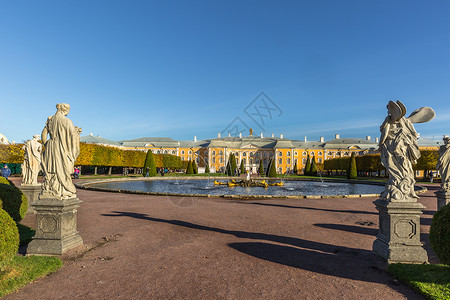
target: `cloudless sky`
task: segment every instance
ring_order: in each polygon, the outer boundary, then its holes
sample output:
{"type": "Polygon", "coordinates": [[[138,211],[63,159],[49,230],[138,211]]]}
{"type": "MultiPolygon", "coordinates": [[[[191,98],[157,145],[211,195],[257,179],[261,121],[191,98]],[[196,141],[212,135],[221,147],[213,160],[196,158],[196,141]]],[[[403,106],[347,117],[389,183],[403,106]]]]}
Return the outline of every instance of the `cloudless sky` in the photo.
{"type": "Polygon", "coordinates": [[[256,0],[218,1],[214,0],[196,1],[43,1],[0,1],[0,130],[8,139],[20,142],[40,133],[48,116],[55,114],[55,103],[66,102],[72,106],[69,116],[75,125],[83,128],[83,136],[90,133],[114,140],[130,139],[141,137],[170,137],[181,140],[214,138],[237,118],[259,133],[280,135],[292,139],[318,140],[321,135],[331,140],[337,132],[343,137],[379,136],[379,127],[386,115],[386,105],[389,100],[401,100],[410,112],[422,106],[431,106],[436,112],[436,118],[428,123],[416,124],[416,130],[424,137],[440,140],[444,134],[450,134],[450,1],[268,1],[256,0]],[[266,118],[263,126],[245,114],[245,109],[263,91],[280,110],[266,118]]]}

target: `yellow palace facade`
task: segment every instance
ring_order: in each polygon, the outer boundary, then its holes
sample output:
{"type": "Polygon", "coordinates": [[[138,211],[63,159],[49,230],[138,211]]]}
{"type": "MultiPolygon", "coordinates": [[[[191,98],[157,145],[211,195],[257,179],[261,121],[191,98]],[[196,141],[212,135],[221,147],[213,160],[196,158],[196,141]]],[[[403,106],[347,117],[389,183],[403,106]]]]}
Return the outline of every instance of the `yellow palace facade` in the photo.
{"type": "MultiPolygon", "coordinates": [[[[334,140],[326,141],[322,138],[318,141],[307,141],[306,136],[303,141],[287,139],[280,135],[280,137],[271,136],[266,138],[262,135],[254,136],[251,130],[249,135],[236,137],[229,136],[223,137],[219,133],[217,138],[204,140],[180,141],[165,137],[161,138],[147,137],[116,142],[91,135],[80,138],[82,142],[115,146],[127,150],[151,151],[156,154],[170,154],[178,156],[184,161],[195,160],[200,172],[204,172],[207,163],[212,172],[223,172],[231,153],[235,154],[237,167],[243,161],[246,169],[253,173],[257,171],[262,160],[265,171],[271,158],[275,160],[277,173],[282,174],[292,172],[296,163],[299,172],[304,169],[308,156],[315,159],[317,164],[322,164],[325,160],[340,157],[349,157],[353,151],[357,155],[376,153],[378,148],[378,138],[373,140],[368,135],[365,139],[349,138],[342,138],[336,133],[334,140]]],[[[430,140],[419,138],[419,147],[427,149],[437,149],[443,143],[430,140]]]]}

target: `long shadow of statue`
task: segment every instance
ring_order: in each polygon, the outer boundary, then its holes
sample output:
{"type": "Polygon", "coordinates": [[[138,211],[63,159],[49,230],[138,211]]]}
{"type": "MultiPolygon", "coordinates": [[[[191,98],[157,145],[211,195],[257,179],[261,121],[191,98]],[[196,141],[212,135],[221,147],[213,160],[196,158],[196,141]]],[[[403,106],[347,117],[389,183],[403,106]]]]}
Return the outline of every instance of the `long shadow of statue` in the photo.
{"type": "Polygon", "coordinates": [[[318,242],[297,238],[263,233],[234,230],[229,230],[207,226],[179,220],[168,220],[149,216],[145,214],[130,212],[113,211],[111,214],[102,214],[103,216],[118,217],[129,217],[143,220],[168,224],[181,227],[213,232],[234,236],[245,241],[236,243],[229,243],[228,246],[240,252],[268,261],[288,266],[323,274],[355,280],[380,283],[389,285],[400,292],[413,298],[418,296],[408,288],[402,285],[393,284],[391,278],[383,269],[385,265],[383,261],[369,250],[360,249],[318,242]],[[249,242],[244,240],[259,240],[254,242],[249,242]]]}

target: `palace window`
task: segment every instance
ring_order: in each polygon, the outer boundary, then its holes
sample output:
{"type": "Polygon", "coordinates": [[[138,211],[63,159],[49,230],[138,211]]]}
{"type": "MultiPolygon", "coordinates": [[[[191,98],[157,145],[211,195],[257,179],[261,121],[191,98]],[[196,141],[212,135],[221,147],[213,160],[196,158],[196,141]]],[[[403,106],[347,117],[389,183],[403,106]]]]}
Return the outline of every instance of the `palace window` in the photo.
{"type": "Polygon", "coordinates": [[[336,152],[336,156],[341,156],[341,153],[340,152],[336,152]]]}
{"type": "Polygon", "coordinates": [[[219,163],[222,164],[223,162],[223,157],[219,157],[219,163]]]}
{"type": "Polygon", "coordinates": [[[181,157],[181,160],[184,161],[184,157],[181,157]]]}
{"type": "Polygon", "coordinates": [[[324,155],[323,154],[322,151],[319,151],[318,154],[320,156],[324,155]]]}
{"type": "Polygon", "coordinates": [[[307,161],[307,158],[303,158],[302,160],[302,164],[305,165],[307,161]]]}
{"type": "Polygon", "coordinates": [[[307,156],[307,152],[305,151],[303,151],[302,155],[305,156],[307,156]]]}
{"type": "Polygon", "coordinates": [[[322,163],[322,158],[319,157],[318,159],[318,163],[322,163]]]}
{"type": "Polygon", "coordinates": [[[245,158],[247,156],[246,152],[243,152],[244,153],[242,154],[245,158]]]}
{"type": "Polygon", "coordinates": [[[278,153],[278,156],[283,156],[282,152],[280,150],[278,153]]]}
{"type": "Polygon", "coordinates": [[[199,156],[198,158],[197,156],[195,160],[198,165],[200,162],[199,156]]]}
{"type": "Polygon", "coordinates": [[[281,174],[282,172],[282,168],[280,166],[278,169],[278,173],[281,174]]]}
{"type": "Polygon", "coordinates": [[[253,158],[250,157],[249,159],[249,163],[252,164],[253,164],[253,158]]]}
{"type": "Polygon", "coordinates": [[[260,159],[257,158],[256,160],[256,164],[259,164],[260,163],[260,159]]]}
{"type": "Polygon", "coordinates": [[[190,157],[188,157],[188,160],[191,161],[193,159],[190,157]]]}
{"type": "Polygon", "coordinates": [[[310,153],[310,156],[314,156],[315,154],[312,150],[310,153]]]}
{"type": "Polygon", "coordinates": [[[164,150],[164,154],[168,154],[168,151],[166,150],[164,150]]]}
{"type": "Polygon", "coordinates": [[[213,149],[212,154],[214,157],[216,154],[216,153],[213,149]]]}
{"type": "Polygon", "coordinates": [[[263,164],[266,165],[267,163],[267,159],[265,157],[263,160],[263,164]]]}
{"type": "Polygon", "coordinates": [[[289,157],[291,156],[291,152],[289,150],[287,153],[288,158],[289,157]]]}
{"type": "Polygon", "coordinates": [[[287,158],[287,164],[291,164],[291,159],[289,158],[287,158]]]}
{"type": "Polygon", "coordinates": [[[220,157],[221,156],[223,155],[223,151],[221,149],[219,152],[220,157]]]}
{"type": "Polygon", "coordinates": [[[176,153],[176,151],[174,150],[172,150],[172,155],[175,155],[176,153]]]}
{"type": "Polygon", "coordinates": [[[216,161],[215,157],[212,157],[212,163],[215,164],[216,162],[216,161]]]}
{"type": "Polygon", "coordinates": [[[181,155],[184,155],[185,153],[185,151],[183,149],[181,152],[181,155]]]}
{"type": "Polygon", "coordinates": [[[157,154],[160,154],[160,150],[157,150],[157,154]]]}
{"type": "Polygon", "coordinates": [[[264,152],[263,156],[264,154],[264,157],[267,157],[267,152],[264,152]]]}
{"type": "Polygon", "coordinates": [[[278,163],[278,164],[282,164],[282,158],[279,158],[278,163]]]}
{"type": "Polygon", "coordinates": [[[243,158],[244,165],[246,165],[246,158],[243,158]]]}
{"type": "Polygon", "coordinates": [[[298,152],[296,150],[294,153],[294,156],[298,156],[298,152]]]}
{"type": "Polygon", "coordinates": [[[189,155],[192,155],[192,151],[190,149],[188,152],[189,155]]]}

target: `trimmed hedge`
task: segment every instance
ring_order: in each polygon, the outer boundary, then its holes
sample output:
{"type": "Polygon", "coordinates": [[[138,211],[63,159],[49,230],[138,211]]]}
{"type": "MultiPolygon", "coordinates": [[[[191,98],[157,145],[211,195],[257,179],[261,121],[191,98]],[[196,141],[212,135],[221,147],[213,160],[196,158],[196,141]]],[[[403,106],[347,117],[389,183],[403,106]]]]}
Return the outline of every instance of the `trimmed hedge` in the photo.
{"type": "Polygon", "coordinates": [[[4,265],[12,259],[17,252],[19,247],[19,234],[17,226],[15,222],[5,210],[0,209],[0,271],[4,265]]]}
{"type": "Polygon", "coordinates": [[[430,242],[433,249],[436,254],[442,263],[445,264],[450,265],[450,204],[448,204],[442,208],[433,216],[432,223],[430,229],[430,242]]]}
{"type": "Polygon", "coordinates": [[[21,190],[15,187],[16,186],[12,186],[5,184],[0,184],[0,208],[2,208],[12,217],[15,222],[20,222],[26,214],[28,206],[28,202],[26,197],[21,190]]]}
{"type": "Polygon", "coordinates": [[[4,184],[8,185],[15,186],[13,182],[9,180],[2,176],[0,176],[0,184],[4,184]]]}

